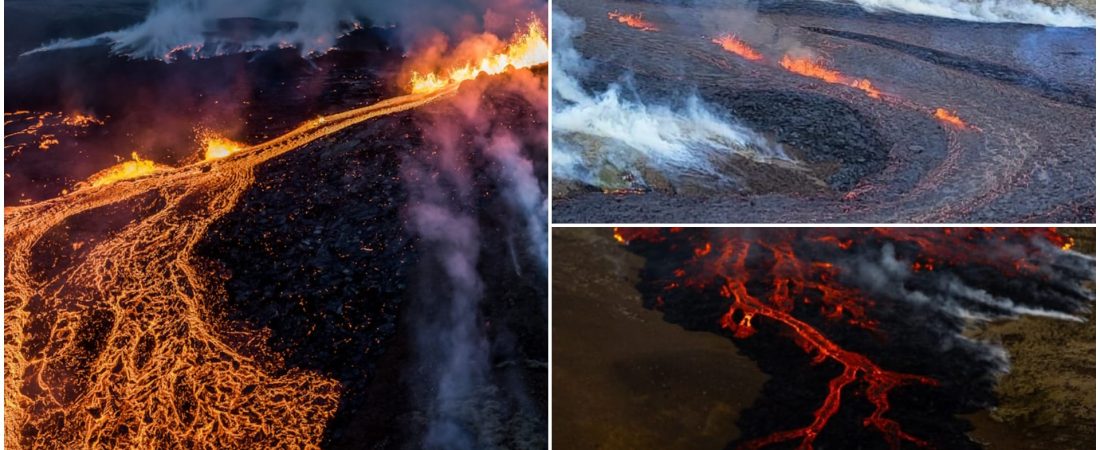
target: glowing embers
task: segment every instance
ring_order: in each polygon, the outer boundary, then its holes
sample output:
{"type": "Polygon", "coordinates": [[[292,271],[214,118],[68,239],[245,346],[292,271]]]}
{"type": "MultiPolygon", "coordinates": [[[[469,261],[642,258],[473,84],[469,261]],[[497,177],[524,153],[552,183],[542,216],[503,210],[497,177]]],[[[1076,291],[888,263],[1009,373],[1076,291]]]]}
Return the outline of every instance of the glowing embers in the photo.
{"type": "Polygon", "coordinates": [[[132,160],[122,162],[116,165],[103,170],[95,174],[89,178],[88,183],[93,187],[103,186],[125,180],[133,179],[147,176],[168,168],[167,166],[160,165],[150,160],[143,159],[135,152],[131,153],[132,160]]]}
{"type": "Polygon", "coordinates": [[[467,80],[472,80],[483,74],[490,75],[499,74],[510,70],[530,67],[548,62],[549,58],[549,47],[546,34],[540,21],[532,18],[523,30],[516,33],[503,50],[484,49],[482,57],[470,59],[458,66],[425,74],[416,71],[412,72],[409,83],[409,91],[415,94],[435,92],[467,80]]]}
{"type": "Polygon", "coordinates": [[[933,114],[934,117],[944,123],[949,124],[957,128],[963,129],[967,128],[967,124],[953,111],[942,108],[936,108],[933,114]]]}
{"type": "Polygon", "coordinates": [[[725,34],[712,39],[712,42],[720,46],[725,50],[746,59],[753,61],[759,61],[763,59],[763,55],[755,50],[743,41],[731,34],[725,34]]]}
{"type": "Polygon", "coordinates": [[[200,137],[204,151],[204,160],[211,160],[224,158],[241,151],[247,147],[243,144],[239,143],[208,131],[200,133],[200,137]]]}
{"type": "Polygon", "coordinates": [[[49,112],[36,113],[24,110],[5,113],[5,129],[13,131],[5,133],[5,148],[8,152],[8,156],[16,156],[28,148],[36,148],[43,151],[47,150],[61,143],[59,136],[78,137],[83,136],[92,125],[103,125],[104,121],[90,114],[77,112],[73,113],[49,112]]]}
{"type": "Polygon", "coordinates": [[[801,57],[793,57],[789,55],[785,55],[780,61],[780,66],[789,71],[807,77],[816,78],[831,84],[843,84],[864,91],[869,97],[877,99],[881,98],[881,92],[871,84],[870,80],[849,77],[835,70],[829,69],[819,62],[809,58],[801,57]]]}
{"type": "Polygon", "coordinates": [[[608,13],[608,18],[630,27],[644,31],[651,32],[659,31],[660,29],[654,24],[644,19],[641,14],[623,14],[616,10],[608,13]]]}
{"type": "Polygon", "coordinates": [[[84,128],[93,125],[103,125],[104,121],[97,118],[90,114],[75,113],[66,116],[62,119],[62,123],[69,126],[84,128]]]}

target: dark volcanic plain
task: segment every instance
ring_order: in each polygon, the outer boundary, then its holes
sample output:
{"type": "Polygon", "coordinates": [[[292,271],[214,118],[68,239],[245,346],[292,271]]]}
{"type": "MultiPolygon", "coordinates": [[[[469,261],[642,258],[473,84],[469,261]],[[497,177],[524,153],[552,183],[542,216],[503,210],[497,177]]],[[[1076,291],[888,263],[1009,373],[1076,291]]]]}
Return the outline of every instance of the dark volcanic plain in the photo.
{"type": "MultiPolygon", "coordinates": [[[[869,14],[853,4],[802,1],[761,1],[756,11],[730,11],[730,6],[683,6],[675,3],[561,0],[554,7],[585,21],[585,32],[574,40],[578,51],[596,64],[582,81],[591,92],[600,92],[625,74],[632,74],[638,97],[649,103],[666,104],[693,91],[713,106],[727,111],[748,126],[788,147],[813,171],[824,170],[825,186],[777,186],[706,192],[659,188],[629,195],[617,195],[555,179],[553,212],[556,223],[665,222],[747,223],[780,222],[1091,222],[1095,214],[1095,49],[1093,29],[1048,28],[1014,24],[985,24],[889,13],[869,14]],[[852,77],[866,78],[884,93],[884,100],[871,99],[858,90],[790,73],[773,63],[749,62],[709,42],[718,33],[739,31],[714,17],[771,22],[786,48],[793,42],[826,57],[829,67],[852,77]],[[608,19],[608,11],[640,13],[661,30],[646,33],[608,19]],[[972,128],[960,130],[935,120],[930,112],[940,107],[957,112],[972,128]]],[[[756,48],[773,61],[782,56],[785,47],[764,45],[756,48]]]]}

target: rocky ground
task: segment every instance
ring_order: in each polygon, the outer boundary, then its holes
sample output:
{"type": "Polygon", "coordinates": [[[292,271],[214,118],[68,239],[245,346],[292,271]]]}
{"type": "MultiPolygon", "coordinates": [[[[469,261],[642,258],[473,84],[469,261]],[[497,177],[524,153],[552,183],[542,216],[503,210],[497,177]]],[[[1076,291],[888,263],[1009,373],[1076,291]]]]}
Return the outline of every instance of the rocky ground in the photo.
{"type": "MultiPolygon", "coordinates": [[[[1087,322],[1076,323],[1029,317],[1018,320],[993,324],[980,331],[977,337],[1002,342],[1014,362],[1012,371],[1000,380],[996,388],[998,406],[991,411],[974,415],[971,419],[977,428],[970,434],[991,449],[1034,450],[1049,448],[1053,445],[1067,450],[1090,449],[1095,447],[1095,389],[1095,342],[1096,318],[1095,310],[1087,322]]],[[[1075,250],[1095,255],[1095,230],[1086,228],[1064,230],[1077,240],[1075,250]]]]}
{"type": "MultiPolygon", "coordinates": [[[[288,366],[316,370],[340,380],[345,389],[340,410],[326,429],[326,448],[407,448],[416,447],[427,418],[410,396],[416,385],[408,381],[418,371],[410,341],[417,312],[412,286],[422,277],[437,277],[418,268],[422,251],[406,229],[405,210],[408,200],[400,171],[402,159],[434,148],[419,137],[413,112],[380,119],[290,153],[260,169],[257,182],[232,214],[219,223],[201,247],[203,255],[218,262],[225,271],[229,299],[217,308],[228,320],[244,321],[259,330],[270,329],[269,346],[287,359],[288,366]]],[[[483,242],[481,272],[486,282],[482,314],[492,326],[494,376],[505,390],[507,380],[516,379],[533,402],[529,412],[512,403],[495,405],[516,418],[499,432],[519,448],[537,447],[540,440],[545,442],[546,358],[545,281],[536,271],[537,262],[520,256],[521,273],[514,268],[513,251],[503,239],[483,242]]],[[[487,177],[478,176],[479,187],[487,193],[478,209],[484,235],[506,236],[512,233],[500,195],[487,177]]],[[[487,164],[472,152],[470,158],[477,167],[487,164]]],[[[534,123],[515,123],[516,128],[539,126],[534,123]]]]}
{"type": "Polygon", "coordinates": [[[760,3],[754,11],[704,3],[691,7],[665,2],[556,2],[565,13],[585,20],[586,30],[573,42],[579,52],[596,63],[582,81],[593,93],[631,73],[638,99],[662,105],[693,92],[784,146],[827,184],[825,189],[809,187],[806,178],[781,177],[772,182],[704,192],[647,186],[631,195],[605,195],[601,189],[555,178],[554,221],[573,223],[655,222],[972,222],[1091,221],[1095,208],[1095,168],[1080,162],[1094,160],[1094,30],[963,22],[920,16],[866,13],[855,5],[809,1],[760,3]],[[885,94],[879,101],[845,85],[826,84],[787,72],[775,66],[747,61],[720,49],[705,38],[724,32],[737,32],[742,23],[769,23],[771,33],[756,37],[761,52],[774,59],[791,48],[810,49],[827,59],[829,67],[851,76],[868,79],[885,94]],[[607,19],[608,10],[642,14],[662,30],[647,33],[607,19]],[[933,119],[931,111],[938,107],[956,111],[972,128],[958,129],[933,119]]]}

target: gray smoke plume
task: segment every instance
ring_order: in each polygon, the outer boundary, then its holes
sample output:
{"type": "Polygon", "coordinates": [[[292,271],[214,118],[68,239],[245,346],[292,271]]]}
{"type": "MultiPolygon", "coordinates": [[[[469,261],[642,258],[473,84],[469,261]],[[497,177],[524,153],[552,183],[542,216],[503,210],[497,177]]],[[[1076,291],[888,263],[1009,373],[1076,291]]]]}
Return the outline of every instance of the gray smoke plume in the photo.
{"type": "Polygon", "coordinates": [[[485,0],[423,0],[415,2],[370,2],[354,0],[157,0],[144,21],[122,29],[85,37],[60,39],[43,45],[24,54],[72,48],[106,45],[112,54],[130,58],[170,61],[182,58],[199,58],[280,48],[295,48],[304,56],[316,56],[330,51],[341,36],[366,25],[383,26],[399,25],[402,42],[412,43],[430,32],[441,32],[453,38],[460,38],[474,30],[506,36],[514,32],[517,17],[522,19],[533,13],[545,13],[545,2],[522,0],[498,4],[485,0]]]}
{"type": "MultiPolygon", "coordinates": [[[[546,132],[520,135],[512,131],[515,109],[546,111],[546,79],[521,70],[498,79],[481,79],[466,84],[453,98],[417,116],[430,150],[404,160],[403,176],[410,194],[408,214],[412,232],[420,238],[420,251],[423,255],[420,285],[413,314],[419,372],[414,394],[426,416],[426,429],[421,445],[425,448],[536,448],[545,444],[545,425],[524,390],[519,372],[526,370],[522,364],[512,368],[491,365],[491,361],[515,358],[511,334],[501,319],[490,323],[482,312],[493,299],[485,298],[486,280],[480,272],[482,249],[497,242],[522,241],[528,257],[521,260],[534,262],[529,274],[519,272],[530,266],[513,257],[518,276],[544,280],[547,256],[546,194],[535,172],[536,163],[525,150],[547,148],[546,132]],[[491,219],[485,219],[486,190],[496,191],[494,204],[491,219]],[[504,99],[505,107],[485,100],[491,98],[504,99]]],[[[535,114],[535,123],[545,123],[544,112],[535,114]]]]}

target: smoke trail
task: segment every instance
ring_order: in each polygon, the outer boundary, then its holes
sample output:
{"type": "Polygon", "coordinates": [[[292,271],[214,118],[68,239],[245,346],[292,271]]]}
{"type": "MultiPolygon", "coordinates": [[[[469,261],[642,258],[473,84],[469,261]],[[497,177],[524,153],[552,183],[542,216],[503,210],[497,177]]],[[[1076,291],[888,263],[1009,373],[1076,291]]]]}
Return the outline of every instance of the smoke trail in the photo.
{"type": "Polygon", "coordinates": [[[497,176],[505,197],[513,208],[522,219],[525,225],[530,253],[539,261],[541,270],[546,270],[548,251],[546,213],[547,207],[546,196],[534,174],[533,163],[520,153],[521,148],[515,137],[505,132],[498,132],[486,149],[487,154],[500,164],[497,176]]]}
{"type": "Polygon", "coordinates": [[[554,104],[553,163],[555,178],[577,181],[596,186],[606,186],[613,182],[604,174],[609,171],[617,175],[625,173],[634,181],[645,185],[651,168],[674,183],[682,177],[706,177],[718,184],[737,185],[738,180],[718,168],[718,163],[738,157],[759,161],[790,161],[784,152],[747,128],[737,124],[727,115],[717,112],[693,94],[679,105],[650,105],[622,98],[624,87],[617,83],[611,84],[604,93],[591,94],[577,81],[589,71],[589,63],[572,47],[572,39],[584,31],[584,23],[555,9],[553,13],[553,94],[556,100],[554,104]]]}
{"type": "Polygon", "coordinates": [[[976,22],[1005,23],[1019,23],[1058,27],[1082,27],[1095,28],[1095,18],[1070,5],[1056,7],[1037,3],[1027,0],[989,0],[971,1],[949,0],[852,0],[865,10],[872,12],[886,11],[930,16],[976,22]]]}
{"type": "Polygon", "coordinates": [[[494,285],[479,274],[480,253],[502,241],[512,242],[511,234],[482,240],[483,228],[496,230],[498,225],[526,241],[529,258],[512,257],[518,274],[533,259],[538,267],[526,276],[544,277],[547,255],[546,195],[535,172],[536,163],[523,150],[547,148],[546,132],[513,130],[518,115],[531,114],[522,120],[545,124],[546,98],[545,78],[521,70],[502,78],[469,81],[448,103],[420,114],[421,128],[434,151],[421,152],[422,156],[406,158],[403,178],[411,195],[408,211],[412,232],[421,239],[421,251],[425,255],[418,304],[414,311],[418,361],[425,379],[413,389],[428,417],[422,444],[424,448],[537,448],[545,443],[545,426],[523,388],[523,365],[491,366],[490,361],[517,361],[508,321],[491,313],[495,299],[485,299],[486,286],[494,285]]]}
{"type": "Polygon", "coordinates": [[[196,0],[159,0],[144,21],[128,28],[79,39],[63,39],[42,46],[27,53],[100,45],[108,45],[111,53],[137,59],[158,59],[168,61],[178,58],[200,58],[232,53],[291,47],[296,48],[304,55],[325,53],[334,46],[337,38],[361,25],[360,19],[366,15],[368,8],[359,2],[339,0],[240,0],[231,2],[196,0]],[[250,23],[247,31],[232,30],[226,19],[260,19],[250,23]]]}
{"type": "Polygon", "coordinates": [[[72,48],[106,45],[112,54],[130,58],[170,61],[183,58],[199,58],[280,48],[295,48],[304,56],[316,56],[330,51],[341,36],[366,25],[367,20],[376,25],[402,24],[401,37],[410,44],[429,32],[442,32],[452,36],[462,36],[475,28],[505,36],[515,28],[514,18],[536,11],[545,11],[545,3],[533,0],[519,0],[497,5],[485,0],[423,0],[411,5],[407,3],[367,2],[352,0],[158,0],[142,22],[123,29],[81,38],[66,38],[45,44],[24,54],[72,48]]]}
{"type": "Polygon", "coordinates": [[[1080,315],[1091,307],[1095,296],[1083,286],[1094,278],[1095,259],[1079,253],[1063,251],[1041,237],[1018,240],[988,240],[978,246],[985,261],[1018,262],[1034,265],[1030,274],[1009,276],[990,269],[962,264],[955,266],[937,266],[936,270],[914,271],[913,266],[922,256],[913,254],[912,249],[901,250],[905,242],[886,242],[879,245],[853,246],[854,252],[838,255],[832,252],[828,258],[843,268],[843,279],[878,299],[902,302],[927,321],[923,331],[938,337],[941,347],[963,349],[977,359],[986,362],[994,374],[1007,372],[1010,365],[1007,353],[998,343],[974,340],[963,333],[968,325],[1027,316],[1078,322],[1086,320],[1080,315]]]}
{"type": "Polygon", "coordinates": [[[425,362],[431,399],[427,399],[429,422],[423,443],[426,448],[473,448],[477,442],[476,423],[464,406],[485,382],[488,369],[488,342],[479,327],[479,305],[482,295],[482,281],[477,270],[480,248],[479,230],[470,197],[473,180],[458,148],[458,128],[434,119],[428,139],[438,144],[438,153],[423,161],[406,160],[403,171],[410,191],[409,215],[413,233],[420,238],[425,260],[415,329],[419,359],[425,362]]]}

